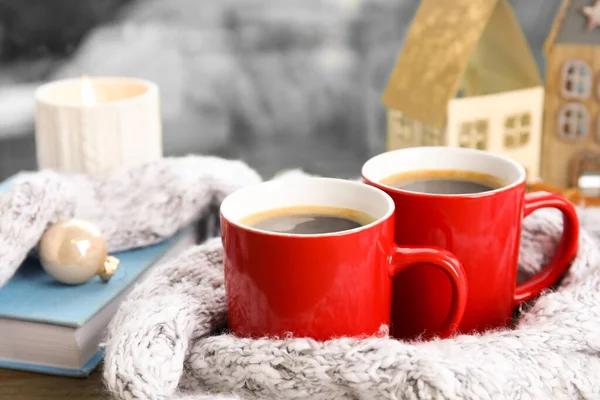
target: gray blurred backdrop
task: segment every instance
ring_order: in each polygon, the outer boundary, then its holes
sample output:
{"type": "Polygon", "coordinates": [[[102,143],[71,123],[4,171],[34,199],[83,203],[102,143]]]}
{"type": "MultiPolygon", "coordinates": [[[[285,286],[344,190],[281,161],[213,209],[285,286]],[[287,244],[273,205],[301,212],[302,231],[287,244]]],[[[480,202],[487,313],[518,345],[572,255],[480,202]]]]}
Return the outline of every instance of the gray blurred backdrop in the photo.
{"type": "MultiPolygon", "coordinates": [[[[360,166],[369,156],[383,150],[385,143],[385,116],[380,97],[418,4],[417,0],[40,0],[0,0],[0,180],[22,169],[36,169],[35,142],[33,136],[33,90],[43,81],[83,75],[121,75],[141,77],[155,81],[161,88],[165,155],[210,154],[245,160],[267,178],[282,169],[301,168],[314,173],[345,177],[358,174],[360,166]]],[[[544,61],[541,49],[561,0],[511,0],[543,73],[544,61]]]]}

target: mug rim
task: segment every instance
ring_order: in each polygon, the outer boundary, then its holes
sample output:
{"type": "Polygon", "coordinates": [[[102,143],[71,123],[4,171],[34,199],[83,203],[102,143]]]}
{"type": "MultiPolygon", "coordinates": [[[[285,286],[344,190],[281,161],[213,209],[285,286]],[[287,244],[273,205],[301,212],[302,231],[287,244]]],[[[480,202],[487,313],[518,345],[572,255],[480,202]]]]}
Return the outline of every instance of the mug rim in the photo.
{"type": "Polygon", "coordinates": [[[363,165],[361,169],[361,176],[365,182],[383,191],[410,196],[415,196],[431,198],[483,198],[493,196],[511,190],[520,186],[526,182],[526,175],[525,168],[519,163],[507,157],[486,151],[477,149],[447,146],[417,146],[387,151],[376,155],[367,160],[363,165]],[[483,192],[473,193],[451,194],[430,193],[411,191],[387,185],[377,180],[368,177],[365,171],[370,165],[382,160],[385,157],[389,157],[393,154],[400,156],[400,154],[418,150],[434,150],[447,151],[468,154],[479,154],[489,158],[499,160],[514,167],[518,172],[519,178],[499,188],[483,192]]]}
{"type": "MultiPolygon", "coordinates": [[[[283,178],[270,180],[236,190],[228,195],[221,203],[219,210],[220,218],[239,229],[245,230],[250,233],[285,238],[289,238],[309,240],[313,239],[349,236],[374,227],[386,221],[394,216],[395,208],[395,204],[391,196],[381,189],[371,186],[359,181],[355,181],[337,178],[319,177],[296,177],[292,178],[283,178]],[[361,190],[369,191],[382,198],[387,202],[387,209],[383,215],[368,224],[362,225],[356,228],[336,232],[313,234],[308,234],[286,233],[269,231],[252,227],[226,215],[223,211],[224,206],[231,206],[227,204],[244,198],[244,194],[259,187],[264,187],[280,185],[297,184],[303,181],[313,181],[317,180],[332,185],[344,185],[348,186],[361,187],[361,190]]],[[[306,206],[311,206],[311,204],[306,204],[306,206]]],[[[251,215],[251,213],[244,216],[251,215]]]]}

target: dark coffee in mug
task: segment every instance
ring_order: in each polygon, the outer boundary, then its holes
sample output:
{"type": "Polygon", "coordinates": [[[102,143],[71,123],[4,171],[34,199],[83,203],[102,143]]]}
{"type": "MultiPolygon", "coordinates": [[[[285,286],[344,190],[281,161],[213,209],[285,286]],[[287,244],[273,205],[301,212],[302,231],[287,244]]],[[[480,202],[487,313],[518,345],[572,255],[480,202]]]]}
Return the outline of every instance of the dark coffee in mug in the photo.
{"type": "Polygon", "coordinates": [[[473,171],[463,170],[415,170],[392,175],[381,180],[381,183],[399,189],[413,192],[435,194],[470,194],[486,192],[500,188],[506,185],[503,179],[495,176],[473,171]]]}
{"type": "Polygon", "coordinates": [[[308,235],[334,233],[354,229],[374,222],[375,218],[363,212],[351,209],[334,207],[318,206],[291,206],[258,212],[241,219],[240,222],[251,227],[262,230],[279,233],[308,235]]]}

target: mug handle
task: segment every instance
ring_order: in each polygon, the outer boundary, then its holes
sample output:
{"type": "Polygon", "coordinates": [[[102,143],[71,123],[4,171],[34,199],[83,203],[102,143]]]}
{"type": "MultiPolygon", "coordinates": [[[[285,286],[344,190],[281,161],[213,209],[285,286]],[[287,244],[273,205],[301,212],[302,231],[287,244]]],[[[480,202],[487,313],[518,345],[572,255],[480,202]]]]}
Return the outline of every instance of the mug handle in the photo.
{"type": "Polygon", "coordinates": [[[539,209],[548,207],[557,209],[563,213],[563,233],[554,255],[548,263],[546,267],[526,281],[516,286],[514,298],[514,306],[516,307],[522,302],[528,301],[537,296],[544,290],[548,288],[558,281],[558,280],[568,268],[578,249],[579,235],[579,222],[577,213],[573,205],[567,199],[560,195],[552,193],[540,191],[526,194],[524,208],[524,218],[539,209]]]}
{"type": "Polygon", "coordinates": [[[455,255],[448,251],[441,248],[433,247],[424,247],[396,246],[392,254],[389,258],[390,269],[389,270],[392,277],[403,270],[416,264],[430,264],[436,267],[445,273],[451,282],[452,288],[452,301],[450,310],[439,331],[439,337],[443,338],[447,338],[453,335],[456,331],[464,315],[467,299],[467,283],[466,274],[460,262],[455,255]]]}

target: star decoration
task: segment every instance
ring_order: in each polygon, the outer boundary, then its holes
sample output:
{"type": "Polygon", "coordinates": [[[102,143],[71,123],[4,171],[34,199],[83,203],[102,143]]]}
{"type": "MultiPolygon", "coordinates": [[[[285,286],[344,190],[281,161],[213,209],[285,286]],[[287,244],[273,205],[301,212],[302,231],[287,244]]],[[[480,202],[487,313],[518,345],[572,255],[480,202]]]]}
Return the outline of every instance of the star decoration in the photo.
{"type": "Polygon", "coordinates": [[[594,0],[594,5],[582,7],[582,12],[587,18],[587,28],[589,32],[596,27],[600,26],[600,0],[594,0]]]}

